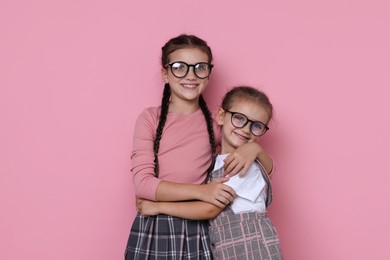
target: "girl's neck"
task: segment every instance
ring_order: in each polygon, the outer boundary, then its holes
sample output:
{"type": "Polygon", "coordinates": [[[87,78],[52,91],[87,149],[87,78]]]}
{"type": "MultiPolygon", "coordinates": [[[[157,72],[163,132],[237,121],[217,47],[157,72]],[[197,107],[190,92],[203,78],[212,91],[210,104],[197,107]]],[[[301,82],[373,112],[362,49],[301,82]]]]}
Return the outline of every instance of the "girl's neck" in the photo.
{"type": "Polygon", "coordinates": [[[174,113],[182,114],[186,115],[191,114],[199,110],[200,107],[198,101],[194,102],[181,102],[175,101],[177,102],[171,101],[169,105],[169,112],[174,113]]]}
{"type": "Polygon", "coordinates": [[[221,152],[220,150],[219,154],[228,154],[232,152],[236,149],[236,147],[232,147],[224,138],[225,137],[222,137],[221,144],[221,152]]]}

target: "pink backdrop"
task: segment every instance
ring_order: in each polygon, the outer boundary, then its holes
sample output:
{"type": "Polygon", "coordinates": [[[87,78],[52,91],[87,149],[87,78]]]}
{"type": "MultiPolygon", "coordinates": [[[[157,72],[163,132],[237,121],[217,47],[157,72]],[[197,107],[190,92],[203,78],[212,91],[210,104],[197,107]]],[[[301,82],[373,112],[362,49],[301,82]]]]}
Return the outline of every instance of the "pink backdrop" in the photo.
{"type": "Polygon", "coordinates": [[[196,34],[206,39],[213,49],[215,57],[213,77],[206,94],[211,108],[215,108],[228,87],[238,84],[249,84],[263,89],[269,94],[276,108],[276,117],[263,143],[276,160],[277,168],[274,179],[275,200],[269,212],[279,232],[286,259],[298,260],[390,259],[388,247],[390,230],[390,168],[387,154],[390,141],[388,105],[390,81],[389,5],[387,0],[359,1],[334,0],[322,1],[244,1],[231,3],[201,0],[195,1],[145,1],[39,0],[33,1],[1,0],[0,9],[0,259],[9,260],[34,259],[47,260],[121,259],[135,212],[133,193],[129,169],[132,134],[135,118],[144,107],[158,104],[162,90],[159,63],[161,45],[169,38],[183,32],[196,34]]]}

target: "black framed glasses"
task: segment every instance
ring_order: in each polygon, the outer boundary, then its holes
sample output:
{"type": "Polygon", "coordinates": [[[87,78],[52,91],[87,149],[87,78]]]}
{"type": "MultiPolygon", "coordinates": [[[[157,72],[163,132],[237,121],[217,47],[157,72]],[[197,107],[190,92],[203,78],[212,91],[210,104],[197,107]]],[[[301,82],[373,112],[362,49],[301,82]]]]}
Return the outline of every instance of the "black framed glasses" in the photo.
{"type": "Polygon", "coordinates": [[[224,109],[224,111],[229,112],[231,115],[231,122],[234,127],[239,128],[243,128],[249,123],[251,123],[250,128],[251,133],[256,136],[260,136],[265,134],[269,129],[269,127],[265,124],[259,121],[253,121],[249,119],[243,114],[238,112],[234,112],[224,109]]]}
{"type": "Polygon", "coordinates": [[[178,78],[182,78],[186,76],[188,74],[190,67],[194,67],[193,68],[194,73],[198,78],[203,79],[207,78],[211,73],[213,66],[213,64],[208,63],[204,62],[200,62],[195,64],[188,64],[184,62],[180,61],[175,61],[165,65],[165,67],[169,66],[173,75],[178,78]]]}

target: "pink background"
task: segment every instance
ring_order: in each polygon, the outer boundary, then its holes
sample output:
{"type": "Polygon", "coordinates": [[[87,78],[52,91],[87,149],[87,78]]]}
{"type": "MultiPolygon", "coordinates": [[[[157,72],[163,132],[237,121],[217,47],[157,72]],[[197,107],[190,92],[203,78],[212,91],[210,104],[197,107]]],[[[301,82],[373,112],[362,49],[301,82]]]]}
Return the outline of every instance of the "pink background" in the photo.
{"type": "Polygon", "coordinates": [[[230,3],[213,1],[146,1],[38,0],[32,1],[0,0],[0,15],[0,260],[34,259],[49,260],[122,259],[130,227],[135,214],[134,199],[129,169],[134,120],[144,107],[158,105],[162,91],[159,63],[161,45],[170,38],[180,33],[194,33],[207,40],[213,49],[215,57],[215,68],[206,96],[212,110],[217,105],[226,89],[237,84],[249,84],[263,89],[268,93],[276,108],[276,117],[263,143],[278,164],[274,179],[275,200],[269,212],[279,232],[286,259],[290,260],[389,259],[390,210],[389,121],[390,54],[389,15],[390,5],[387,0],[361,1],[332,0],[322,1],[301,0],[291,1],[243,1],[230,3]]]}

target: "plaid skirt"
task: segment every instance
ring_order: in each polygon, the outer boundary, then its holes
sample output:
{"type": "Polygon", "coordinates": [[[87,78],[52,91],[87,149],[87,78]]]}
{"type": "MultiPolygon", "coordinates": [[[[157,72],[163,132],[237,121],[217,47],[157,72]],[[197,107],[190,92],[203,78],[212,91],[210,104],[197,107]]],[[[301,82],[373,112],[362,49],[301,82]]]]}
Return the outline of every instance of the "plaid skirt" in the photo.
{"type": "Polygon", "coordinates": [[[271,221],[265,213],[254,212],[246,213],[234,214],[230,208],[226,208],[221,214],[214,219],[210,221],[210,229],[209,229],[212,251],[215,260],[222,259],[226,260],[230,259],[275,260],[283,259],[282,251],[280,247],[279,238],[275,229],[271,221]]]}
{"type": "Polygon", "coordinates": [[[181,259],[205,260],[212,259],[210,245],[208,230],[208,221],[198,221],[190,220],[164,215],[160,215],[148,217],[144,217],[138,213],[133,223],[129,237],[125,255],[125,260],[145,259],[158,259],[183,260],[181,259]]]}

